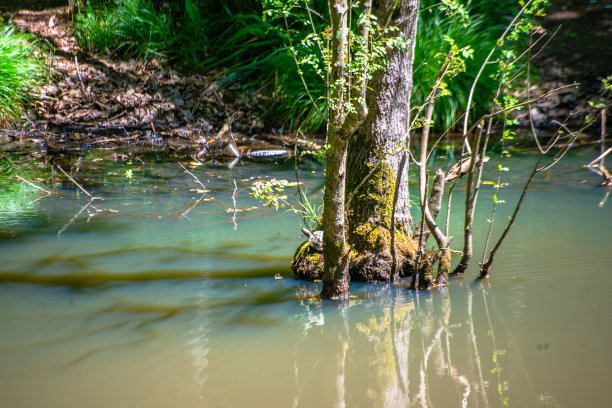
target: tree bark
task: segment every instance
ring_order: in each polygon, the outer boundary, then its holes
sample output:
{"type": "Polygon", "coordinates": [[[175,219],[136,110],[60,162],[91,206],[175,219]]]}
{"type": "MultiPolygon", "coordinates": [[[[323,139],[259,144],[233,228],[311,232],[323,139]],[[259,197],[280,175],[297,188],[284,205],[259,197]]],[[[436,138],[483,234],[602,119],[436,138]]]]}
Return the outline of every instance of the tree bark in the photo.
{"type": "MultiPolygon", "coordinates": [[[[348,7],[347,0],[329,0],[333,36],[332,41],[332,57],[330,97],[333,101],[329,114],[327,143],[330,147],[327,152],[323,220],[323,282],[321,296],[325,298],[345,300],[349,293],[349,279],[348,268],[349,252],[346,241],[345,218],[346,214],[345,207],[346,160],[349,141],[357,129],[363,123],[368,111],[366,106],[358,106],[354,112],[347,112],[344,104],[349,95],[345,95],[343,87],[338,85],[344,74],[344,64],[349,52],[347,41],[347,16],[351,11],[348,7]]],[[[372,3],[365,1],[362,12],[369,14],[372,3]]],[[[361,94],[365,96],[366,84],[361,84],[361,94]]],[[[367,28],[362,33],[367,39],[367,28]]]]}
{"type": "Polygon", "coordinates": [[[363,280],[389,280],[392,276],[393,252],[403,252],[399,257],[415,249],[410,241],[412,224],[408,191],[408,162],[405,151],[409,141],[410,113],[410,96],[412,89],[412,75],[419,0],[410,0],[399,2],[387,0],[375,2],[372,13],[378,17],[379,24],[388,24],[398,27],[402,32],[405,40],[409,41],[407,48],[390,50],[387,69],[377,72],[371,85],[372,91],[367,95],[368,115],[349,144],[347,166],[347,192],[351,198],[347,214],[349,227],[348,240],[355,253],[351,262],[351,278],[363,280]],[[398,190],[394,195],[397,184],[398,190]]]}
{"type": "Polygon", "coordinates": [[[328,144],[332,146],[327,152],[323,220],[323,247],[324,267],[321,296],[330,299],[341,299],[347,296],[349,292],[348,251],[346,244],[345,223],[345,175],[348,140],[343,138],[336,132],[328,132],[328,144]]]}

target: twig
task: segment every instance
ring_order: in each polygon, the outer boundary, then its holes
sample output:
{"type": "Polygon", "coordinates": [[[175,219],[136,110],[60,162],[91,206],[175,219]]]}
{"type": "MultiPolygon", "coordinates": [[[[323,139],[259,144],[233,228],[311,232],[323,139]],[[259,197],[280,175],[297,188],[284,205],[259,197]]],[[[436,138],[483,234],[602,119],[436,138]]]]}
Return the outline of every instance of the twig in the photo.
{"type": "Polygon", "coordinates": [[[611,191],[611,189],[607,189],[607,190],[604,196],[600,202],[599,201],[598,207],[603,207],[606,203],[610,195],[611,191]]]}
{"type": "Polygon", "coordinates": [[[488,277],[495,255],[515,221],[529,187],[535,175],[538,171],[539,164],[544,155],[540,154],[522,190],[521,194],[513,212],[506,227],[499,238],[497,242],[489,254],[488,260],[480,267],[480,278],[484,278],[488,277]]]}
{"type": "Polygon", "coordinates": [[[87,90],[84,85],[80,71],[77,54],[76,56],[75,54],[75,63],[76,69],[81,86],[86,95],[87,94],[88,94],[87,90]]]}
{"type": "Polygon", "coordinates": [[[91,197],[87,204],[80,209],[80,211],[73,216],[58,232],[58,237],[61,237],[61,235],[68,227],[74,223],[79,215],[86,209],[91,205],[95,198],[91,197]]]}
{"type": "Polygon", "coordinates": [[[591,162],[584,167],[592,167],[596,165],[596,161],[597,162],[601,160],[605,157],[611,152],[612,152],[612,147],[610,147],[603,153],[591,162]]]}
{"type": "MultiPolygon", "coordinates": [[[[294,148],[294,167],[297,185],[297,189],[296,193],[298,196],[299,202],[303,209],[304,207],[303,193],[302,191],[299,178],[298,163],[298,143],[300,128],[296,132],[294,148]]],[[[306,228],[308,226],[306,219],[305,213],[302,213],[302,222],[306,228]]]]}
{"type": "Polygon", "coordinates": [[[508,111],[516,110],[516,108],[531,104],[554,94],[564,89],[571,87],[575,87],[580,85],[578,82],[573,84],[565,85],[554,89],[549,91],[544,94],[537,97],[533,99],[522,102],[500,110],[482,116],[477,122],[473,124],[467,132],[469,134],[482,122],[487,119],[497,116],[508,111]]]}
{"type": "Polygon", "coordinates": [[[234,226],[234,230],[236,230],[238,225],[236,221],[236,214],[238,210],[237,209],[236,199],[237,185],[235,179],[233,180],[234,186],[234,190],[232,195],[233,205],[233,215],[232,219],[234,226]]]}
{"type": "Polygon", "coordinates": [[[181,166],[186,173],[193,177],[196,182],[203,188],[205,192],[208,191],[203,183],[191,172],[181,163],[177,163],[181,166]]]}
{"type": "Polygon", "coordinates": [[[24,182],[33,187],[37,189],[42,191],[48,195],[52,195],[53,193],[32,183],[29,181],[18,175],[15,176],[21,181],[24,182]]]}
{"type": "Polygon", "coordinates": [[[321,111],[315,101],[306,82],[298,60],[294,50],[293,43],[290,34],[288,23],[286,17],[283,16],[284,24],[285,22],[286,33],[289,44],[290,53],[296,65],[297,71],[303,86],[312,104],[317,112],[321,117],[321,118],[325,118],[325,115],[321,111]]]}
{"type": "Polygon", "coordinates": [[[473,82],[469,93],[468,100],[466,106],[466,113],[464,119],[463,129],[463,133],[464,137],[469,133],[467,129],[469,117],[469,111],[471,108],[474,92],[477,84],[484,70],[486,64],[487,64],[500,43],[501,43],[509,32],[511,28],[516,22],[523,13],[531,4],[533,0],[529,0],[523,7],[516,15],[510,24],[508,25],[503,33],[497,41],[495,46],[492,47],[488,55],[482,64],[473,82]]]}
{"type": "Polygon", "coordinates": [[[184,218],[190,219],[187,216],[190,211],[201,204],[203,202],[211,201],[213,199],[209,198],[206,198],[206,194],[203,194],[195,203],[189,206],[181,213],[180,218],[186,217],[184,218]]]}
{"type": "Polygon", "coordinates": [[[73,178],[66,172],[63,170],[61,166],[57,165],[57,168],[65,175],[82,191],[93,200],[94,199],[98,199],[98,197],[95,197],[93,196],[86,190],[73,178]]]}

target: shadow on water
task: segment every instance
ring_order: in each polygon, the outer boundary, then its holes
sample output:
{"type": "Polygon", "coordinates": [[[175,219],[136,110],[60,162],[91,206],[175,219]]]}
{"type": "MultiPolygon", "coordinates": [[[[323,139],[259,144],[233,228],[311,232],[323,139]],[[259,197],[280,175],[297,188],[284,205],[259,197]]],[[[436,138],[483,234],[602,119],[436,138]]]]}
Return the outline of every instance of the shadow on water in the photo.
{"type": "Polygon", "coordinates": [[[80,288],[104,286],[123,283],[168,280],[223,279],[238,279],[268,277],[287,272],[287,266],[272,266],[235,270],[198,270],[192,271],[167,269],[133,273],[127,272],[116,272],[110,273],[92,271],[76,274],[54,275],[43,275],[32,273],[22,273],[0,272],[0,282],[8,282],[30,284],[61,286],[80,288]]]}

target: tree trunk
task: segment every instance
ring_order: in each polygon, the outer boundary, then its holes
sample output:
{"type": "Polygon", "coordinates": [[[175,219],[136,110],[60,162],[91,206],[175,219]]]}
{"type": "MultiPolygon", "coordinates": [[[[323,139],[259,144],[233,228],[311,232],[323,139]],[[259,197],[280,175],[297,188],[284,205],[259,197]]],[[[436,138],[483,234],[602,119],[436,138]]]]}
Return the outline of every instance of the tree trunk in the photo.
{"type": "Polygon", "coordinates": [[[326,140],[331,147],[327,152],[323,220],[323,251],[324,263],[323,282],[321,296],[330,299],[341,299],[347,296],[349,292],[348,253],[346,245],[345,222],[345,175],[348,140],[342,138],[336,131],[330,131],[326,140]]]}
{"type": "Polygon", "coordinates": [[[407,272],[409,256],[414,254],[416,247],[411,238],[412,223],[408,191],[408,161],[405,151],[409,141],[410,111],[410,96],[412,89],[412,75],[419,0],[410,0],[399,2],[389,0],[375,2],[373,11],[381,25],[386,22],[401,29],[404,37],[409,43],[406,49],[390,49],[387,69],[377,72],[372,83],[372,90],[367,96],[368,116],[349,143],[347,166],[348,226],[348,240],[352,250],[350,270],[351,278],[362,280],[388,280],[393,277],[392,266],[407,272]],[[397,184],[399,190],[394,195],[397,184]]]}

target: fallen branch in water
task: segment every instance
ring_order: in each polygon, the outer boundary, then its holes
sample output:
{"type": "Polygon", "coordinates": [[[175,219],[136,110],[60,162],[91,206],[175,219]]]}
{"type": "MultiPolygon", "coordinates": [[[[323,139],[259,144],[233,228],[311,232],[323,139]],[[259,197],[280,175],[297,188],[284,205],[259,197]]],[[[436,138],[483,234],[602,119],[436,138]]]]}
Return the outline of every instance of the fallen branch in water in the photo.
{"type": "Polygon", "coordinates": [[[57,168],[67,177],[82,191],[93,200],[97,199],[101,199],[103,198],[93,196],[86,190],[73,178],[65,171],[63,170],[61,166],[57,165],[57,168]]]}
{"type": "Polygon", "coordinates": [[[185,167],[182,163],[179,162],[178,164],[182,167],[185,172],[194,178],[194,179],[203,189],[202,193],[203,192],[204,193],[208,192],[208,191],[203,183],[199,180],[197,176],[196,176],[186,168],[185,167]]]}
{"type": "Polygon", "coordinates": [[[17,179],[41,191],[42,191],[48,195],[51,195],[55,193],[53,193],[47,190],[36,185],[22,177],[18,175],[15,175],[17,179]]]}

